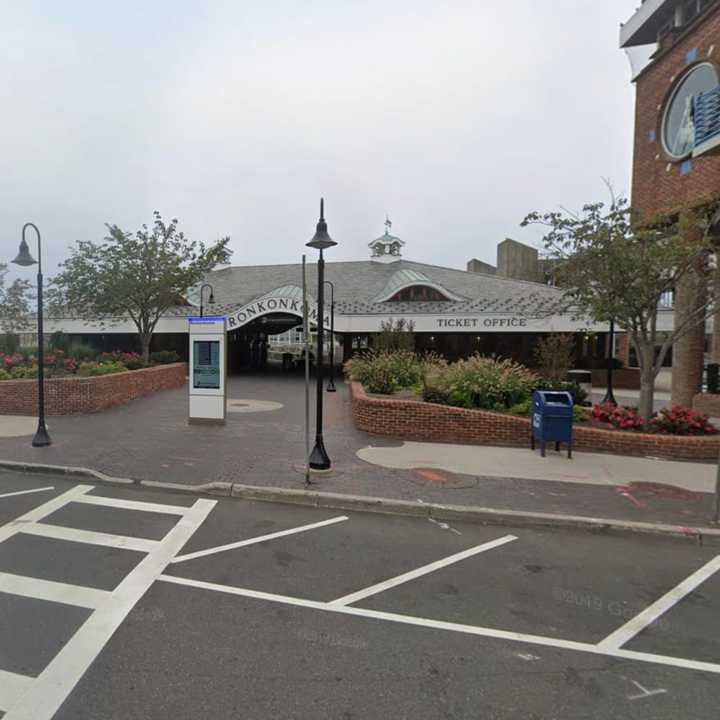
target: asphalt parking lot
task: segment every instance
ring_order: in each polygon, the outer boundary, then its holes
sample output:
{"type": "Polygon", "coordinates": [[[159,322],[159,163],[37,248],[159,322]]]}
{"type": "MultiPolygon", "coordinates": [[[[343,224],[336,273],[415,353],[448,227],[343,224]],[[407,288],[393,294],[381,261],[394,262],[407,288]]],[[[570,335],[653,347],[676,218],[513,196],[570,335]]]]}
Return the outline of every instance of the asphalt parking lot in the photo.
{"type": "Polygon", "coordinates": [[[214,499],[71,482],[64,478],[0,474],[0,719],[213,718],[717,718],[720,689],[720,550],[681,541],[435,523],[427,520],[214,499]]]}

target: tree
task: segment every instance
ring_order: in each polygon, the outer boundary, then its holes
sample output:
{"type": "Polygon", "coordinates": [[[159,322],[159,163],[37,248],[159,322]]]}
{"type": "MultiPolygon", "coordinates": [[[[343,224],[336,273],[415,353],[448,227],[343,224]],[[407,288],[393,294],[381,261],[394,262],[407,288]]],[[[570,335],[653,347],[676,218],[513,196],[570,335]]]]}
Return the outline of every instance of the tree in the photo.
{"type": "Polygon", "coordinates": [[[606,323],[612,319],[627,332],[636,352],[641,375],[639,413],[646,421],[652,415],[655,381],[668,351],[675,341],[704,321],[712,311],[712,300],[707,293],[709,268],[708,255],[714,251],[710,241],[710,211],[686,210],[678,218],[658,218],[641,225],[637,214],[630,208],[626,199],[612,197],[610,204],[599,203],[586,205],[578,214],[567,211],[529,214],[521,225],[537,224],[549,229],[543,240],[546,250],[555,262],[558,284],[565,287],[568,304],[574,306],[577,316],[606,323]],[[675,329],[668,334],[658,331],[658,314],[664,302],[681,282],[692,282],[698,289],[698,298],[705,298],[693,305],[691,311],[675,317],[675,329]]]}
{"type": "Polygon", "coordinates": [[[390,320],[381,322],[380,331],[375,340],[374,346],[376,350],[389,352],[398,351],[406,351],[413,352],[415,348],[414,325],[412,321],[409,322],[404,319],[400,319],[395,323],[391,318],[390,320]]]}
{"type": "Polygon", "coordinates": [[[572,366],[574,360],[575,346],[573,335],[569,334],[554,333],[540,340],[535,350],[535,359],[542,377],[553,382],[566,382],[568,373],[572,366]]]}
{"type": "MultiPolygon", "coordinates": [[[[6,264],[0,264],[0,331],[9,338],[19,331],[26,329],[29,325],[28,319],[30,313],[29,298],[30,284],[26,281],[17,279],[5,289],[5,280],[8,270],[6,264]]],[[[13,345],[9,341],[8,346],[13,345]]]]}
{"type": "Polygon", "coordinates": [[[61,273],[53,279],[52,303],[54,308],[69,311],[84,319],[91,319],[104,324],[112,324],[129,317],[137,328],[143,357],[149,359],[151,339],[159,319],[170,307],[179,303],[181,295],[204,278],[206,274],[219,264],[227,262],[232,252],[228,249],[229,237],[224,238],[209,246],[189,239],[177,229],[178,222],[175,218],[166,224],[159,213],[155,212],[152,227],[144,225],[134,234],[125,231],[116,225],[107,225],[108,234],[103,242],[78,241],[72,250],[70,258],[61,264],[61,273]]]}

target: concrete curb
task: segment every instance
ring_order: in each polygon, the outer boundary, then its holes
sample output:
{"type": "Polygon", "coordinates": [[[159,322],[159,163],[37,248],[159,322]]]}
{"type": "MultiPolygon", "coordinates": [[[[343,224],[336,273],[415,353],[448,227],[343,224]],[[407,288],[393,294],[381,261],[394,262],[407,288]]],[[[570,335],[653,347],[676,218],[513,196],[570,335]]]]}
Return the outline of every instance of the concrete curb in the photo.
{"type": "Polygon", "coordinates": [[[254,486],[227,482],[213,482],[195,486],[156,481],[142,481],[113,477],[92,469],[0,460],[0,468],[29,473],[64,475],[91,479],[102,483],[138,486],[144,488],[198,495],[211,495],[256,501],[297,505],[311,507],[429,518],[441,521],[457,521],[488,525],[537,528],[565,528],[587,531],[599,534],[626,535],[647,535],[691,540],[701,545],[720,546],[720,527],[690,527],[579,516],[495,509],[472,506],[462,506],[417,502],[385,498],[282,488],[254,486]]]}

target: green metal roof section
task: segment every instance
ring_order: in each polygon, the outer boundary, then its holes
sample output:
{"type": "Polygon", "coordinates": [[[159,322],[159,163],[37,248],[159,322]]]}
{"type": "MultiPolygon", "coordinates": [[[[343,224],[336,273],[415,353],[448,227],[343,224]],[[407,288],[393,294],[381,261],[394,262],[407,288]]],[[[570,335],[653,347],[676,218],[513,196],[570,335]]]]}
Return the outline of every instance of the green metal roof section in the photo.
{"type": "Polygon", "coordinates": [[[385,302],[389,300],[397,293],[409,287],[421,285],[430,287],[438,291],[448,299],[454,301],[463,301],[468,299],[450,291],[421,272],[410,268],[406,268],[397,271],[391,276],[382,291],[372,299],[372,302],[385,302]]]}

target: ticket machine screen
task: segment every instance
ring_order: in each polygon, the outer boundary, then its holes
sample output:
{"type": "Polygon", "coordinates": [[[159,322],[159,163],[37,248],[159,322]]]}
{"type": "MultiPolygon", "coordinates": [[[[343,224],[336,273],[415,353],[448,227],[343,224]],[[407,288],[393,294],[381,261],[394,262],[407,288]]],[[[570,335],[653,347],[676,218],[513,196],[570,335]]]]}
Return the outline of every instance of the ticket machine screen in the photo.
{"type": "Polygon", "coordinates": [[[220,341],[215,341],[195,340],[193,346],[193,387],[200,389],[220,389],[220,341]]]}

